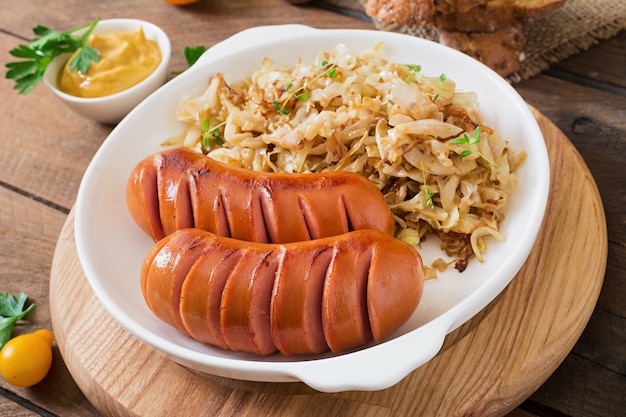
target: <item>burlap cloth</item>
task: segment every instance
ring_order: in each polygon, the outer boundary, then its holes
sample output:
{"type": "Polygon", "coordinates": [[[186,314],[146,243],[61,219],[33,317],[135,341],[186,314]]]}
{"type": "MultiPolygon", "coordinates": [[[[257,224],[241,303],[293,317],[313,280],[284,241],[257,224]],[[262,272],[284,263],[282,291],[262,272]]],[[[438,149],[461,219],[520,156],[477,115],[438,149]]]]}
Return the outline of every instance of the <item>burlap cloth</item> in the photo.
{"type": "MultiPolygon", "coordinates": [[[[524,25],[524,33],[526,37],[526,43],[523,52],[523,59],[520,70],[508,76],[508,80],[513,83],[527,79],[548,68],[552,64],[556,63],[570,56],[585,50],[600,40],[610,38],[626,28],[626,0],[568,0],[562,7],[539,20],[524,25]]],[[[378,29],[403,33],[437,41],[438,37],[436,30],[432,27],[402,26],[395,24],[382,24],[374,19],[375,24],[378,29]]],[[[367,0],[360,0],[361,4],[365,4],[367,0]]]]}

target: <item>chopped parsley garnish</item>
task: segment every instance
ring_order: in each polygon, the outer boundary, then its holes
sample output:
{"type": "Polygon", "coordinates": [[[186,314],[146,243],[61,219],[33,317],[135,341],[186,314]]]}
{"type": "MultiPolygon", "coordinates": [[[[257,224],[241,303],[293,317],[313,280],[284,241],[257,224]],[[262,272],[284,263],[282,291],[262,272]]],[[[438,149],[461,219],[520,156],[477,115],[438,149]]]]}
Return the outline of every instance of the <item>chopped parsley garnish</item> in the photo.
{"type": "Polygon", "coordinates": [[[471,137],[465,132],[460,136],[454,139],[450,140],[451,145],[452,144],[467,145],[472,147],[472,149],[466,149],[462,151],[459,155],[461,158],[465,158],[475,152],[487,162],[492,165],[497,166],[497,164],[486,157],[478,148],[478,144],[480,141],[480,126],[476,126],[473,134],[471,137]]]}
{"type": "Polygon", "coordinates": [[[209,118],[203,118],[201,128],[203,133],[202,136],[202,145],[205,150],[210,150],[213,144],[220,146],[224,146],[224,140],[219,134],[219,128],[227,123],[225,121],[218,124],[212,127],[210,126],[210,122],[209,118]]]}
{"type": "Polygon", "coordinates": [[[282,115],[286,115],[290,114],[291,110],[287,110],[286,106],[290,101],[293,98],[297,100],[304,100],[310,97],[311,93],[307,90],[312,83],[324,76],[328,76],[330,78],[335,78],[337,74],[336,65],[335,63],[330,64],[326,61],[322,61],[321,68],[325,70],[312,79],[308,81],[300,87],[290,92],[289,90],[293,85],[293,83],[288,83],[285,87],[285,91],[289,93],[286,99],[281,103],[274,101],[273,106],[276,111],[282,115]]]}

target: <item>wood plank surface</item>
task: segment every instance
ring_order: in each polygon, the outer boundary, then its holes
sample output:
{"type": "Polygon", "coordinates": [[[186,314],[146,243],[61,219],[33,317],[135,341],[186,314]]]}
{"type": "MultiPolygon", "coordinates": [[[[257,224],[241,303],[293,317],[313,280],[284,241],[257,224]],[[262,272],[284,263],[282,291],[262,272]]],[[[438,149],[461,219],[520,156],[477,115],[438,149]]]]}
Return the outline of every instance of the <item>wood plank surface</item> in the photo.
{"type": "MultiPolygon", "coordinates": [[[[602,42],[602,47],[598,48],[594,47],[589,50],[571,57],[563,61],[552,66],[546,73],[574,81],[584,84],[590,84],[597,88],[612,91],[623,94],[626,87],[626,79],[623,68],[626,66],[626,56],[623,52],[626,48],[626,30],[623,30],[615,36],[602,42]]],[[[616,111],[624,108],[616,105],[616,111]]]]}
{"type": "MultiPolygon", "coordinates": [[[[626,231],[625,178],[622,157],[626,143],[626,62],[626,30],[614,38],[600,42],[589,50],[553,66],[542,75],[515,86],[525,99],[556,124],[578,149],[599,187],[608,225],[608,258],[605,280],[596,309],[580,339],[555,373],[511,415],[520,416],[626,416],[626,302],[626,231]]],[[[74,202],[82,174],[96,150],[111,129],[77,116],[65,108],[42,86],[26,96],[16,96],[8,79],[0,83],[0,291],[27,291],[39,308],[16,331],[23,332],[42,327],[51,328],[48,294],[50,267],[57,236],[74,202]]],[[[100,2],[85,0],[27,1],[3,0],[0,16],[0,49],[5,52],[32,36],[31,28],[40,23],[58,29],[68,28],[97,17],[135,17],[150,20],[164,27],[171,36],[174,54],[171,65],[173,70],[184,68],[183,46],[203,44],[209,46],[247,27],[281,23],[304,23],[316,27],[340,27],[373,28],[372,24],[344,11],[359,11],[358,0],[313,1],[309,6],[294,6],[280,0],[257,2],[242,0],[219,2],[207,0],[190,7],[174,7],[157,0],[108,0],[100,2]]],[[[0,415],[21,415],[23,404],[32,404],[36,412],[27,408],[26,415],[91,416],[99,415],[73,381],[59,353],[56,349],[53,370],[43,383],[30,389],[17,389],[0,380],[0,415]]],[[[238,399],[233,396],[224,412],[235,410],[238,399]]],[[[11,58],[5,53],[0,53],[1,67],[11,58]]]]}
{"type": "MultiPolygon", "coordinates": [[[[35,91],[20,97],[12,90],[13,85],[6,79],[0,84],[0,112],[2,119],[0,126],[1,149],[0,156],[0,183],[5,184],[5,189],[18,189],[20,193],[48,202],[65,212],[74,203],[81,178],[92,156],[109,133],[112,127],[98,124],[81,117],[65,108],[43,85],[38,86],[35,91]]],[[[16,39],[0,32],[0,50],[7,51],[16,46],[16,39]]],[[[0,58],[3,69],[10,55],[2,53],[0,58]]]]}
{"type": "MultiPolygon", "coordinates": [[[[39,328],[46,328],[52,330],[48,292],[48,284],[53,251],[65,220],[65,214],[13,191],[0,187],[0,252],[2,261],[0,265],[1,293],[9,292],[15,295],[20,292],[29,294],[29,302],[34,302],[37,306],[26,318],[18,323],[13,331],[15,335],[31,332],[39,328]]],[[[13,388],[0,377],[0,392],[6,392],[5,398],[10,393],[25,403],[63,415],[71,416],[73,411],[80,415],[88,416],[93,407],[82,394],[70,374],[55,344],[53,351],[53,364],[48,376],[39,384],[32,388],[13,388]]],[[[0,412],[4,416],[13,415],[0,412]]]]}
{"type": "Polygon", "coordinates": [[[22,406],[15,402],[11,401],[12,400],[4,397],[5,396],[0,396],[0,415],[4,416],[19,417],[33,417],[41,415],[27,408],[22,406]]]}
{"type": "MultiPolygon", "coordinates": [[[[530,397],[527,408],[542,410],[534,404],[539,404],[548,410],[558,410],[566,415],[626,416],[626,294],[626,209],[626,170],[622,161],[626,147],[626,83],[623,72],[626,57],[616,51],[626,49],[626,31],[621,31],[618,36],[602,44],[603,48],[596,48],[573,57],[557,65],[546,74],[524,82],[516,86],[521,95],[531,104],[539,106],[544,114],[559,127],[576,147],[596,180],[602,199],[607,221],[608,235],[608,258],[604,284],[594,313],[588,325],[570,354],[549,380],[530,397]],[[571,82],[581,78],[587,81],[580,84],[571,82]],[[567,103],[563,97],[563,91],[567,91],[567,103]],[[622,77],[615,69],[622,67],[622,77]],[[592,64],[605,61],[602,66],[592,64]]],[[[589,247],[589,256],[594,256],[595,248],[589,247]]]]}

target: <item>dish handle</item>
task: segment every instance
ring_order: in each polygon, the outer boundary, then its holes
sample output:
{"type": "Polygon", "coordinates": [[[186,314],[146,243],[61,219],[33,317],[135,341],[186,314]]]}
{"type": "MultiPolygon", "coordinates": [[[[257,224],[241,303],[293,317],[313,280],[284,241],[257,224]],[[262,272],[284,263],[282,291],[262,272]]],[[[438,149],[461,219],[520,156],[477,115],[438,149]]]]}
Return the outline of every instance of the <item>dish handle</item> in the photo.
{"type": "Polygon", "coordinates": [[[357,356],[349,361],[341,360],[341,356],[333,357],[327,359],[302,363],[292,375],[309,386],[319,391],[328,393],[354,390],[359,391],[375,391],[388,388],[398,383],[414,370],[431,360],[441,349],[447,333],[447,327],[433,322],[423,325],[418,331],[411,332],[375,346],[348,354],[357,356]],[[381,351],[384,344],[384,357],[381,351]],[[333,378],[329,379],[330,374],[333,378]]]}

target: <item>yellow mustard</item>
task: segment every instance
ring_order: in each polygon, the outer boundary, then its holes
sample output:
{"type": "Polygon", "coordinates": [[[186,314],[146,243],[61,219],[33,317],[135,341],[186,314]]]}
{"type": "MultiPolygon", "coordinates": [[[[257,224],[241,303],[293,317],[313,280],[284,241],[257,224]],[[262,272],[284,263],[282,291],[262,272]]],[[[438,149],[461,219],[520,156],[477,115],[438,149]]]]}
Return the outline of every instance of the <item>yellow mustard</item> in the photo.
{"type": "Polygon", "coordinates": [[[74,96],[88,98],[101,97],[113,94],[127,89],[137,84],[149,76],[157,67],[162,59],[160,49],[155,41],[146,38],[142,28],[135,32],[113,33],[98,35],[91,35],[88,41],[89,45],[100,53],[99,62],[92,62],[87,72],[71,71],[68,65],[74,55],[69,59],[60,75],[59,86],[62,91],[74,96]]]}

